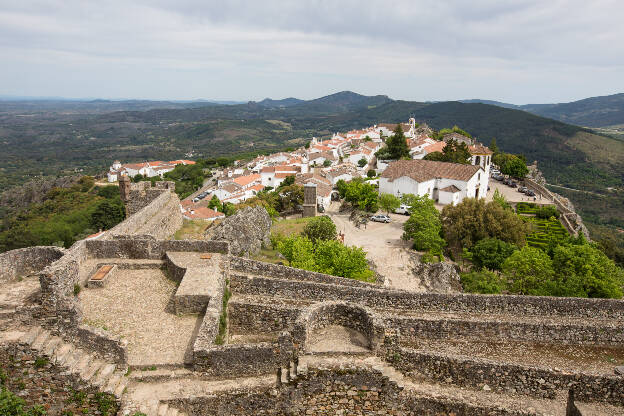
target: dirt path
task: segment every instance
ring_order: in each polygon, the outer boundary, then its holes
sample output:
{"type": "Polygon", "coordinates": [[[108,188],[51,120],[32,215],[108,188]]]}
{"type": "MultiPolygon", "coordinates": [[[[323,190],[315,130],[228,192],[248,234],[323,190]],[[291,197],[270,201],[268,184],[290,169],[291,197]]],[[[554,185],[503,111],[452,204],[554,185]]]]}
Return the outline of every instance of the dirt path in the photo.
{"type": "Polygon", "coordinates": [[[390,214],[392,222],[388,224],[369,222],[365,228],[356,228],[350,220],[348,214],[338,213],[339,203],[332,203],[326,214],[330,216],[335,223],[338,231],[345,233],[345,244],[362,247],[367,253],[367,258],[375,263],[378,272],[385,277],[385,286],[418,292],[426,291],[421,285],[419,280],[411,271],[418,255],[409,249],[410,243],[401,239],[403,223],[409,218],[403,215],[390,214]]]}

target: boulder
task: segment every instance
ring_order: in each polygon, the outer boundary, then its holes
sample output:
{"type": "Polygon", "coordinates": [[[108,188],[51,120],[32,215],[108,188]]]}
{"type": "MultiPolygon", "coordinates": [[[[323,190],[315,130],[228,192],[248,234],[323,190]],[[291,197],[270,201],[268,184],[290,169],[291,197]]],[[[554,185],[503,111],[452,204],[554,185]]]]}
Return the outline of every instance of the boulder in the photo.
{"type": "Polygon", "coordinates": [[[459,274],[457,271],[456,266],[450,263],[443,262],[439,263],[420,263],[415,265],[412,270],[415,276],[419,278],[422,286],[430,293],[462,293],[462,288],[459,274]]]}
{"type": "Polygon", "coordinates": [[[262,207],[257,206],[244,208],[233,215],[224,219],[221,223],[208,229],[205,235],[206,239],[226,241],[230,243],[230,252],[232,255],[248,257],[257,254],[263,246],[267,247],[270,246],[270,232],[272,221],[266,210],[262,207]]]}

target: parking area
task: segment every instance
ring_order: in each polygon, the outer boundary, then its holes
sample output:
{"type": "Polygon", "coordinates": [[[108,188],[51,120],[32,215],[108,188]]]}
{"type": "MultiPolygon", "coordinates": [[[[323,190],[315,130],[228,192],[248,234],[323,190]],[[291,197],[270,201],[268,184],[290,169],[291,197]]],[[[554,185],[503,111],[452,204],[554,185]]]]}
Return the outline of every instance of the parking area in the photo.
{"type": "Polygon", "coordinates": [[[538,194],[534,197],[530,197],[518,191],[518,188],[513,188],[507,185],[503,184],[503,182],[495,180],[494,178],[490,178],[489,185],[490,189],[487,194],[486,199],[488,202],[493,200],[493,196],[496,190],[497,190],[505,197],[508,202],[534,202],[540,204],[552,204],[553,202],[545,196],[538,194]]]}
{"type": "Polygon", "coordinates": [[[420,281],[412,272],[412,268],[417,262],[417,253],[410,249],[410,243],[400,239],[403,232],[403,225],[409,217],[405,215],[390,214],[391,222],[387,223],[369,222],[357,229],[349,219],[349,214],[338,213],[339,203],[334,202],[326,212],[332,219],[336,225],[337,231],[345,234],[345,245],[353,245],[361,247],[367,252],[367,258],[375,263],[378,272],[386,278],[385,286],[420,292],[424,291],[420,281]]]}

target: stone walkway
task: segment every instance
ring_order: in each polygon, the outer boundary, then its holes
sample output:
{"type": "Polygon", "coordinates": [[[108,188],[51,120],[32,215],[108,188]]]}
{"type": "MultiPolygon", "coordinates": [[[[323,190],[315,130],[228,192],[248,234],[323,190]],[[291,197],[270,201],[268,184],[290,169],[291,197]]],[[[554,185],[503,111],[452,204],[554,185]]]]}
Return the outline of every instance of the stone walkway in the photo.
{"type": "Polygon", "coordinates": [[[83,288],[79,296],[85,324],[109,330],[112,334],[125,338],[128,342],[128,362],[129,366],[180,365],[189,361],[193,339],[202,317],[196,314],[178,316],[170,312],[169,303],[177,284],[166,278],[162,270],[154,269],[152,270],[121,270],[115,278],[109,280],[104,288],[83,288]]]}
{"type": "Polygon", "coordinates": [[[314,331],[311,335],[307,345],[307,351],[314,353],[369,353],[368,342],[365,336],[361,333],[352,329],[336,325],[333,325],[314,331]]]}

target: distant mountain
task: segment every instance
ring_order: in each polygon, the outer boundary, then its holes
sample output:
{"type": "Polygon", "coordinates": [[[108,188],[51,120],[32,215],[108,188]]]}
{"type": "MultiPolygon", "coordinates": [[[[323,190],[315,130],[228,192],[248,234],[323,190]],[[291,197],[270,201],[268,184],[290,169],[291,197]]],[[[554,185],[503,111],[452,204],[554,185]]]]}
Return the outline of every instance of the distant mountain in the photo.
{"type": "Polygon", "coordinates": [[[472,104],[477,103],[484,104],[493,105],[505,108],[516,109],[520,109],[520,107],[516,105],[497,101],[489,100],[474,99],[471,99],[467,100],[460,100],[459,102],[463,103],[472,104]]]}
{"type": "Polygon", "coordinates": [[[624,93],[614,95],[594,97],[567,103],[545,104],[537,104],[517,105],[495,101],[475,99],[469,100],[461,100],[462,103],[480,103],[493,105],[501,107],[521,110],[552,119],[575,125],[594,128],[624,125],[624,93]]]}
{"type": "Polygon", "coordinates": [[[299,104],[306,101],[298,99],[296,98],[290,97],[285,99],[275,100],[267,98],[257,103],[266,107],[277,108],[284,107],[288,107],[299,104]]]}
{"type": "Polygon", "coordinates": [[[385,95],[367,96],[348,91],[343,91],[312,100],[307,101],[301,104],[311,108],[318,106],[323,106],[327,108],[332,108],[337,111],[362,109],[381,105],[394,101],[385,95]]]}
{"type": "Polygon", "coordinates": [[[568,103],[548,104],[530,104],[521,106],[520,109],[539,115],[572,124],[590,127],[602,127],[618,125],[624,125],[624,93],[606,96],[594,97],[568,103]]]}

